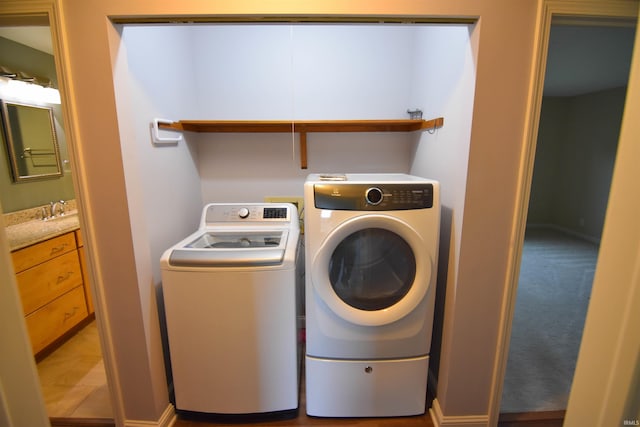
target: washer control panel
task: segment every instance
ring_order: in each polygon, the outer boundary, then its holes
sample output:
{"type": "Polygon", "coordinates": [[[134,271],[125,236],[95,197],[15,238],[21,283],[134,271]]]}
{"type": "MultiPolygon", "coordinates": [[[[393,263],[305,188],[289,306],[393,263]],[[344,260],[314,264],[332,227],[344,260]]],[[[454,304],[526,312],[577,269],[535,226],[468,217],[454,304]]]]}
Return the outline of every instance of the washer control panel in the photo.
{"type": "Polygon", "coordinates": [[[434,195],[433,183],[379,184],[355,184],[327,183],[327,184],[314,184],[314,203],[316,208],[335,210],[358,210],[373,211],[419,209],[432,208],[434,195]]]}
{"type": "Polygon", "coordinates": [[[291,217],[290,207],[285,205],[266,205],[244,204],[210,204],[205,207],[203,221],[205,224],[227,222],[291,222],[291,217]]]}

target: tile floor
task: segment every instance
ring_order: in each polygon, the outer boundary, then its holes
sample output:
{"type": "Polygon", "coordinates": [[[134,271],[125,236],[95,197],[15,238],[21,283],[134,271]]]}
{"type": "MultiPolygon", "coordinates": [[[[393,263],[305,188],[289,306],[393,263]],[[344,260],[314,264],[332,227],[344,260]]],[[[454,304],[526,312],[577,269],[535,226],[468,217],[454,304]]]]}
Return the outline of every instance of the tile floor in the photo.
{"type": "Polygon", "coordinates": [[[48,414],[52,418],[114,418],[111,406],[97,329],[95,320],[81,330],[68,341],[44,359],[37,364],[38,372],[48,414]]]}

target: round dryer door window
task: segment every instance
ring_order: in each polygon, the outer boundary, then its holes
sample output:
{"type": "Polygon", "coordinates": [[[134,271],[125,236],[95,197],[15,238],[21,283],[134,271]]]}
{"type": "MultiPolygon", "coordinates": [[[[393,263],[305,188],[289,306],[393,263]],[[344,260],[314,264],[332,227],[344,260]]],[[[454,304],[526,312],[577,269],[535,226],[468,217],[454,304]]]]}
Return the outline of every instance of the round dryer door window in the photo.
{"type": "Polygon", "coordinates": [[[406,223],[392,216],[372,214],[356,217],[346,221],[337,227],[329,234],[316,253],[312,266],[311,277],[314,289],[325,304],[338,316],[355,324],[371,326],[377,326],[392,323],[411,313],[424,298],[432,280],[432,259],[420,235],[406,223]]]}
{"type": "Polygon", "coordinates": [[[329,280],[337,296],[347,304],[357,309],[370,311],[384,309],[392,306],[404,298],[415,281],[416,265],[415,257],[411,248],[405,240],[394,232],[380,228],[368,228],[354,232],[337,245],[329,261],[329,280]]]}

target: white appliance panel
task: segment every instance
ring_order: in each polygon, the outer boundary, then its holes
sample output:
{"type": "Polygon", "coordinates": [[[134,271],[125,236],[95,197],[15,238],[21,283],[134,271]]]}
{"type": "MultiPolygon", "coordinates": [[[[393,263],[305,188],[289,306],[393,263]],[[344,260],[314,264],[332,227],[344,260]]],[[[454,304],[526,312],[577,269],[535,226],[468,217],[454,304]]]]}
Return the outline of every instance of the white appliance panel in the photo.
{"type": "Polygon", "coordinates": [[[297,408],[298,374],[296,356],[297,339],[295,309],[274,310],[273,307],[295,307],[295,294],[292,289],[295,282],[295,269],[267,271],[219,271],[193,272],[163,271],[165,306],[177,409],[209,413],[236,414],[278,411],[297,408]]]}
{"type": "Polygon", "coordinates": [[[415,357],[429,354],[432,331],[431,324],[425,320],[425,312],[433,310],[434,300],[432,291],[415,310],[403,319],[403,321],[381,326],[364,326],[347,323],[324,304],[317,294],[307,291],[306,320],[306,354],[312,356],[319,357],[345,359],[415,357]]]}
{"type": "Polygon", "coordinates": [[[310,368],[307,372],[307,414],[313,416],[352,417],[380,417],[417,415],[425,413],[428,356],[418,358],[398,360],[368,360],[346,361],[326,360],[307,357],[306,362],[310,368]]]}

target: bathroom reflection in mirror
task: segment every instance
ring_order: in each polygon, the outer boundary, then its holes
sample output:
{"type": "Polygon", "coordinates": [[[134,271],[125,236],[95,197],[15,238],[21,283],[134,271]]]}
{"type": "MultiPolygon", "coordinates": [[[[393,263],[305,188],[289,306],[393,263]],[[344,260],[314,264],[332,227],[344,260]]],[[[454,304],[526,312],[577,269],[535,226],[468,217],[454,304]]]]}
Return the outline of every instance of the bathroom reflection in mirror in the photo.
{"type": "Polygon", "coordinates": [[[55,178],[62,176],[62,169],[52,109],[50,107],[30,105],[2,100],[2,116],[3,134],[6,144],[14,182],[20,182],[32,180],[55,178]]]}

